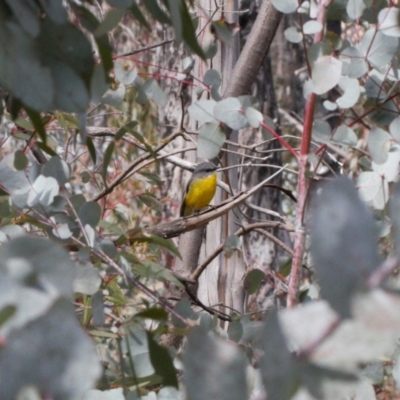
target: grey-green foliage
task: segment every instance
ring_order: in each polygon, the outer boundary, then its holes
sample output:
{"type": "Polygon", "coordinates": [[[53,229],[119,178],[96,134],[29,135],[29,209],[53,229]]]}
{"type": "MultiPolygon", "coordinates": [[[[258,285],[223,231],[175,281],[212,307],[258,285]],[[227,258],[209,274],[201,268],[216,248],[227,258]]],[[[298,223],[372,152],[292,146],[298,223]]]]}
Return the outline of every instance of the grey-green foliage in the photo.
{"type": "Polygon", "coordinates": [[[47,6],[46,2],[34,3],[26,1],[0,1],[0,58],[2,62],[0,68],[0,85],[24,105],[36,111],[46,111],[54,109],[60,109],[72,112],[84,112],[89,104],[90,96],[89,88],[94,66],[91,44],[82,32],[75,26],[68,21],[67,13],[62,4],[61,0],[54,1],[52,6],[47,6]]]}
{"type": "Polygon", "coordinates": [[[0,397],[5,400],[13,400],[29,387],[36,387],[40,392],[57,399],[76,399],[82,397],[100,376],[101,368],[92,343],[83,331],[77,320],[71,303],[75,273],[75,267],[66,252],[48,239],[24,235],[8,241],[0,247],[1,262],[0,267],[1,282],[0,305],[1,310],[10,305],[15,306],[15,313],[0,326],[4,343],[0,350],[0,397]]]}
{"type": "Polygon", "coordinates": [[[185,368],[184,377],[188,400],[213,399],[228,400],[244,400],[247,396],[247,388],[245,372],[245,359],[239,350],[234,346],[213,335],[213,334],[203,327],[197,327],[190,335],[188,339],[188,348],[185,357],[185,368]]]}
{"type": "Polygon", "coordinates": [[[226,138],[224,130],[224,125],[233,130],[240,130],[250,126],[254,128],[259,128],[262,122],[264,117],[257,109],[258,105],[256,100],[251,96],[241,96],[237,98],[227,98],[222,100],[216,95],[220,84],[220,76],[213,70],[209,70],[205,75],[205,80],[211,85],[211,94],[213,99],[207,100],[200,100],[189,106],[188,111],[191,117],[200,123],[197,153],[198,157],[207,159],[211,159],[217,156],[225,142],[226,138]]]}
{"type": "Polygon", "coordinates": [[[361,290],[366,286],[367,280],[373,271],[379,267],[380,261],[376,245],[377,241],[376,228],[372,216],[358,196],[357,192],[352,182],[345,177],[325,186],[321,194],[314,201],[311,228],[311,251],[318,281],[321,288],[321,295],[328,300],[333,308],[344,318],[351,316],[350,303],[357,290],[361,290]]]}

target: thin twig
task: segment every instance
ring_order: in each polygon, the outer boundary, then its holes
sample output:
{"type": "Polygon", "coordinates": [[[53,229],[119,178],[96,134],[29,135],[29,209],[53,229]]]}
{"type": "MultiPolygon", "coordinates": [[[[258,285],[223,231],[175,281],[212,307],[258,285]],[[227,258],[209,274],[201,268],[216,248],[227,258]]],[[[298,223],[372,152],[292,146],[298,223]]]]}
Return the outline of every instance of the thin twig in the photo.
{"type": "MultiPolygon", "coordinates": [[[[256,230],[262,228],[274,228],[283,229],[289,231],[293,231],[294,229],[292,226],[283,224],[279,222],[275,221],[267,221],[244,226],[237,230],[234,234],[236,236],[242,236],[252,231],[252,230],[256,230]]],[[[218,256],[223,250],[225,246],[225,242],[217,247],[203,262],[202,264],[198,266],[194,272],[190,275],[190,279],[197,280],[214,258],[218,256]]]]}
{"type": "Polygon", "coordinates": [[[119,55],[118,55],[113,59],[123,58],[121,57],[126,57],[140,53],[146,51],[150,50],[154,48],[160,47],[166,44],[172,43],[175,40],[173,39],[169,39],[161,42],[157,43],[134,50],[130,52],[119,55]]]}

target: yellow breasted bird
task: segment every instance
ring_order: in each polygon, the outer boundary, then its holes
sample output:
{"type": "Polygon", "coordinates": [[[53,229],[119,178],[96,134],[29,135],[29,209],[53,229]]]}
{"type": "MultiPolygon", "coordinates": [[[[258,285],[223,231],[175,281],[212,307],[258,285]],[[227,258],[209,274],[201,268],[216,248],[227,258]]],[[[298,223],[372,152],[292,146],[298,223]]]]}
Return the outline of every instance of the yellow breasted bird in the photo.
{"type": "Polygon", "coordinates": [[[216,175],[217,166],[210,162],[203,162],[196,167],[187,185],[180,210],[180,216],[187,216],[199,211],[209,205],[215,194],[217,183],[217,173],[216,175]]]}

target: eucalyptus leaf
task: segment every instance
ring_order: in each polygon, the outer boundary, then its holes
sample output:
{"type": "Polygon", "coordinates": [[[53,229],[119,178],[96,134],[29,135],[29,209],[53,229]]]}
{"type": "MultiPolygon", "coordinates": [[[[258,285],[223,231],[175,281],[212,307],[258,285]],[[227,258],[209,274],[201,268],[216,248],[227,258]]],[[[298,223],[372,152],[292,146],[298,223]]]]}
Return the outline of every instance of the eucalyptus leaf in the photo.
{"type": "Polygon", "coordinates": [[[346,76],[342,76],[339,81],[338,85],[344,92],[341,97],[336,100],[337,105],[341,108],[344,109],[353,107],[357,102],[360,96],[361,91],[358,79],[353,79],[346,76]]]}
{"type": "Polygon", "coordinates": [[[14,400],[22,386],[33,385],[38,387],[41,393],[46,393],[53,398],[65,399],[80,398],[92,387],[101,374],[101,367],[92,342],[83,331],[77,320],[72,306],[69,301],[60,299],[51,307],[45,315],[27,324],[24,328],[13,332],[7,340],[7,345],[2,347],[0,354],[0,397],[4,400],[14,400]]]}
{"type": "Polygon", "coordinates": [[[355,146],[357,143],[357,136],[353,130],[345,125],[340,125],[336,130],[333,135],[332,140],[333,142],[337,142],[343,145],[351,146],[355,146]]]}
{"type": "Polygon", "coordinates": [[[222,122],[232,129],[235,130],[239,130],[244,128],[248,125],[248,121],[246,117],[243,113],[242,106],[241,102],[236,98],[227,98],[217,103],[214,108],[214,116],[218,121],[222,122]]]}
{"type": "Polygon", "coordinates": [[[58,156],[55,156],[48,160],[43,169],[42,174],[46,177],[52,177],[56,179],[59,185],[63,185],[69,180],[70,176],[70,170],[68,164],[58,156]]]}
{"type": "Polygon", "coordinates": [[[327,92],[334,87],[339,83],[341,77],[342,67],[342,62],[336,58],[332,56],[324,56],[317,59],[314,63],[312,72],[313,92],[317,94],[323,94],[327,92]]]}
{"type": "Polygon", "coordinates": [[[52,177],[45,177],[44,175],[40,175],[33,184],[28,196],[27,205],[31,207],[39,203],[45,206],[49,206],[53,202],[54,198],[59,192],[59,185],[56,179],[52,177]]]}
{"type": "Polygon", "coordinates": [[[373,161],[372,166],[373,171],[380,175],[382,177],[388,182],[393,182],[399,180],[399,174],[400,152],[400,146],[393,146],[388,154],[387,160],[383,164],[378,164],[373,161]]]}
{"type": "Polygon", "coordinates": [[[188,338],[188,346],[184,360],[185,370],[184,379],[188,400],[218,399],[221,400],[242,400],[247,398],[247,387],[245,371],[246,364],[243,356],[236,347],[217,337],[202,327],[196,327],[192,331],[188,338]]]}
{"type": "Polygon", "coordinates": [[[391,122],[389,127],[389,131],[394,140],[396,140],[396,142],[400,143],[400,116],[398,117],[397,117],[391,122]]]}
{"type": "Polygon", "coordinates": [[[213,114],[214,112],[214,108],[217,103],[213,100],[200,100],[195,103],[191,104],[188,108],[189,115],[193,118],[201,123],[212,122],[216,121],[213,114]]]}
{"type": "Polygon", "coordinates": [[[320,22],[313,20],[309,20],[311,21],[307,21],[303,26],[303,30],[304,34],[315,34],[321,31],[323,28],[322,24],[320,22]]]}
{"type": "Polygon", "coordinates": [[[303,36],[301,32],[295,27],[288,27],[284,32],[285,38],[290,42],[295,43],[299,43],[303,40],[303,36]]]}
{"type": "Polygon", "coordinates": [[[226,139],[226,135],[218,122],[208,122],[201,127],[199,132],[198,139],[197,156],[202,159],[212,159],[218,155],[226,139]]]}
{"type": "Polygon", "coordinates": [[[372,159],[375,163],[380,164],[384,163],[387,160],[390,147],[390,143],[391,137],[389,133],[380,128],[373,128],[369,133],[367,138],[368,148],[372,159]]]}
{"type": "Polygon", "coordinates": [[[374,28],[372,28],[367,31],[363,35],[359,49],[363,55],[372,66],[379,68],[390,62],[396,53],[398,46],[398,38],[384,35],[381,31],[378,31],[374,28]]]}
{"type": "Polygon", "coordinates": [[[293,13],[298,7],[298,1],[296,0],[273,0],[271,1],[274,7],[279,11],[286,14],[293,13]]]}
{"type": "Polygon", "coordinates": [[[298,362],[289,350],[287,342],[281,328],[276,310],[271,310],[264,323],[262,334],[262,340],[261,345],[264,353],[260,363],[260,368],[263,382],[267,391],[268,399],[273,400],[289,400],[296,393],[301,381],[301,369],[298,362]]]}
{"type": "Polygon", "coordinates": [[[311,230],[311,251],[318,282],[321,288],[321,294],[343,318],[349,318],[351,314],[350,306],[353,296],[366,285],[366,279],[380,264],[380,258],[376,248],[377,238],[374,220],[364,204],[360,199],[352,182],[346,178],[339,178],[325,185],[320,196],[316,198],[314,203],[311,230]]]}
{"type": "Polygon", "coordinates": [[[384,35],[389,36],[396,37],[400,37],[399,11],[398,7],[391,7],[389,8],[385,8],[380,11],[378,17],[379,27],[379,31],[383,33],[384,35]]]}
{"type": "Polygon", "coordinates": [[[342,62],[342,74],[346,75],[350,78],[359,78],[368,72],[368,66],[359,48],[350,46],[344,49],[341,53],[339,58],[342,62]]]}
{"type": "Polygon", "coordinates": [[[112,106],[116,106],[120,104],[123,100],[125,96],[126,90],[124,85],[120,84],[115,90],[111,89],[108,89],[101,98],[101,102],[112,106]]]}
{"type": "Polygon", "coordinates": [[[98,290],[100,286],[101,282],[101,278],[97,269],[96,270],[90,262],[85,265],[76,265],[76,275],[74,280],[73,285],[74,292],[83,293],[81,294],[91,295],[95,294],[98,290]]]}
{"type": "Polygon", "coordinates": [[[364,0],[348,0],[346,10],[348,15],[351,19],[355,20],[361,17],[363,13],[367,6],[364,0]]]}

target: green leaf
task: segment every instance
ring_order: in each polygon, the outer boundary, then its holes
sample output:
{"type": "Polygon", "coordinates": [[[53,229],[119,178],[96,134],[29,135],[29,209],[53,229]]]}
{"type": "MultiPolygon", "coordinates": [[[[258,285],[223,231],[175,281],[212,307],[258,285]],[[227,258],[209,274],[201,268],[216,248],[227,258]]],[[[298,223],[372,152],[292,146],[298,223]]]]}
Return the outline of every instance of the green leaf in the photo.
{"type": "Polygon", "coordinates": [[[91,102],[95,104],[99,103],[106,92],[110,87],[108,80],[107,74],[102,64],[95,65],[95,67],[90,84],[91,102]]]}
{"type": "Polygon", "coordinates": [[[120,21],[125,14],[125,10],[121,9],[110,9],[112,10],[108,11],[103,20],[93,33],[95,37],[102,37],[102,36],[107,34],[113,29],[117,26],[120,21]]]}
{"type": "Polygon", "coordinates": [[[148,237],[140,237],[132,239],[136,242],[143,243],[152,243],[164,248],[165,249],[171,254],[177,257],[181,258],[179,251],[172,240],[170,239],[165,239],[161,237],[153,235],[152,235],[148,237]]]}
{"type": "Polygon", "coordinates": [[[96,228],[100,220],[101,216],[101,206],[96,202],[92,201],[88,201],[80,207],[78,212],[78,216],[83,226],[89,225],[93,228],[96,228]]]}
{"type": "Polygon", "coordinates": [[[160,308],[150,308],[135,314],[135,318],[137,317],[141,318],[154,320],[159,321],[166,321],[168,318],[168,314],[164,309],[160,308]]]}
{"type": "Polygon", "coordinates": [[[46,144],[47,139],[46,130],[41,117],[39,113],[33,110],[28,107],[24,107],[24,108],[30,119],[36,131],[44,144],[46,144]]]}
{"type": "Polygon", "coordinates": [[[102,174],[104,181],[105,182],[106,182],[107,172],[108,167],[111,161],[112,157],[115,147],[115,143],[113,140],[107,147],[107,148],[104,154],[103,163],[103,167],[102,174]]]}
{"type": "Polygon", "coordinates": [[[161,23],[172,25],[172,22],[170,18],[160,7],[157,1],[158,0],[143,0],[142,2],[143,4],[155,20],[159,21],[161,23]]]}
{"type": "Polygon", "coordinates": [[[162,377],[162,382],[164,386],[170,386],[178,388],[177,374],[173,364],[173,362],[167,348],[161,346],[155,341],[150,333],[146,331],[147,335],[150,358],[152,364],[157,374],[162,377]]]}
{"type": "Polygon", "coordinates": [[[56,179],[59,185],[64,185],[69,180],[70,176],[70,172],[69,165],[63,160],[58,156],[54,156],[46,163],[43,169],[42,174],[47,177],[52,177],[56,179]]]}
{"type": "Polygon", "coordinates": [[[17,310],[16,306],[12,305],[10,305],[3,307],[0,311],[0,328],[5,323],[11,318],[12,318],[17,310]]]}
{"type": "Polygon", "coordinates": [[[93,71],[94,67],[94,62],[91,45],[85,35],[70,23],[61,25],[57,24],[47,19],[43,19],[41,25],[41,30],[38,39],[38,45],[41,51],[41,58],[43,63],[51,68],[53,78],[56,90],[54,100],[54,107],[71,112],[85,112],[89,102],[89,94],[88,89],[93,71]]]}
{"type": "Polygon", "coordinates": [[[12,11],[14,16],[17,20],[20,26],[32,37],[36,37],[39,31],[39,11],[38,5],[27,0],[14,1],[12,0],[4,0],[8,5],[12,11]]]}
{"type": "Polygon", "coordinates": [[[62,24],[67,22],[68,20],[68,15],[66,10],[63,5],[63,1],[52,1],[50,2],[46,0],[38,0],[39,3],[45,12],[47,17],[48,17],[58,24],[62,24]]]}
{"type": "Polygon", "coordinates": [[[204,159],[212,159],[218,155],[221,150],[224,143],[226,139],[226,135],[218,122],[208,122],[203,125],[200,129],[198,138],[197,157],[204,159]]]}
{"type": "Polygon", "coordinates": [[[42,142],[36,142],[37,146],[47,154],[53,157],[58,157],[58,154],[51,148],[44,143],[42,142]]]}
{"type": "MultiPolygon", "coordinates": [[[[170,16],[175,33],[175,38],[178,43],[182,42],[183,33],[182,35],[183,29],[182,30],[183,22],[183,1],[181,0],[166,0],[165,2],[169,11],[170,16]]],[[[185,21],[186,23],[189,21],[185,21]]]]}
{"type": "Polygon", "coordinates": [[[94,165],[95,163],[96,165],[97,157],[96,150],[92,140],[90,137],[87,137],[86,140],[86,144],[90,155],[94,165]]]}
{"type": "Polygon", "coordinates": [[[104,302],[103,295],[101,290],[99,290],[93,295],[92,300],[92,308],[93,322],[96,327],[99,327],[104,325],[105,317],[104,306],[104,302]]]}
{"type": "Polygon", "coordinates": [[[138,5],[134,3],[130,8],[130,11],[134,17],[138,20],[140,24],[144,26],[148,31],[151,31],[151,28],[143,14],[138,5]]]}
{"type": "MultiPolygon", "coordinates": [[[[194,312],[191,306],[191,304],[188,299],[183,298],[183,299],[177,302],[174,307],[174,311],[181,316],[186,319],[196,320],[200,317],[199,316],[196,312],[194,312]]],[[[181,322],[176,316],[172,314],[171,319],[172,322],[175,327],[181,328],[185,328],[187,326],[181,322]]]]}
{"type": "Polygon", "coordinates": [[[136,121],[131,121],[119,129],[115,136],[115,141],[121,140],[125,133],[130,132],[130,133],[134,132],[134,128],[138,125],[138,122],[136,121]]]}
{"type": "Polygon", "coordinates": [[[133,0],[107,0],[107,3],[111,5],[113,7],[125,9],[131,6],[133,2],[133,0]]]}
{"type": "Polygon", "coordinates": [[[4,89],[13,95],[23,104],[37,111],[48,110],[52,107],[55,90],[50,70],[40,61],[40,55],[35,42],[36,40],[31,37],[16,24],[7,19],[1,13],[0,18],[0,37],[8,39],[0,42],[0,58],[2,61],[0,68],[0,83],[4,89]],[[14,57],[9,57],[10,53],[14,57]]]}
{"type": "Polygon", "coordinates": [[[22,150],[17,150],[14,154],[14,165],[15,169],[19,171],[23,170],[27,167],[28,163],[28,159],[22,150]]]}
{"type": "Polygon", "coordinates": [[[193,23],[192,18],[187,7],[185,0],[166,0],[165,2],[169,11],[170,16],[175,32],[175,40],[179,43],[183,40],[185,43],[192,51],[203,59],[205,59],[204,53],[199,44],[196,37],[195,28],[193,23]]]}
{"type": "Polygon", "coordinates": [[[87,8],[79,5],[74,2],[69,3],[69,5],[73,10],[76,16],[78,17],[79,21],[85,29],[92,33],[97,29],[100,24],[100,23],[96,16],[87,8]]]}
{"type": "Polygon", "coordinates": [[[239,236],[231,235],[226,239],[226,241],[224,245],[224,254],[228,259],[232,256],[235,251],[240,251],[241,247],[241,240],[239,236]]]}
{"type": "Polygon", "coordinates": [[[238,343],[241,339],[243,335],[243,327],[240,321],[233,321],[229,323],[228,332],[228,336],[231,341],[238,343]]]}
{"type": "Polygon", "coordinates": [[[265,273],[259,269],[254,269],[252,270],[246,274],[244,281],[244,287],[248,295],[250,295],[256,293],[259,288],[264,281],[266,277],[265,273]]]}

